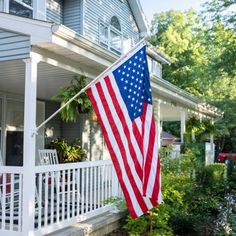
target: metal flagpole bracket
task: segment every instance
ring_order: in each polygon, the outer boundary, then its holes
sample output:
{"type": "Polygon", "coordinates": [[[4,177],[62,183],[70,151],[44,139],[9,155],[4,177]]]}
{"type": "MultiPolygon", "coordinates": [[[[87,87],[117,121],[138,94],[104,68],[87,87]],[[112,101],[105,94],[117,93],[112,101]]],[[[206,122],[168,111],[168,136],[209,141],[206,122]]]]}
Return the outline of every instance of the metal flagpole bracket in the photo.
{"type": "Polygon", "coordinates": [[[32,136],[37,136],[38,135],[38,131],[35,127],[35,129],[31,130],[31,136],[34,137],[32,136]]]}

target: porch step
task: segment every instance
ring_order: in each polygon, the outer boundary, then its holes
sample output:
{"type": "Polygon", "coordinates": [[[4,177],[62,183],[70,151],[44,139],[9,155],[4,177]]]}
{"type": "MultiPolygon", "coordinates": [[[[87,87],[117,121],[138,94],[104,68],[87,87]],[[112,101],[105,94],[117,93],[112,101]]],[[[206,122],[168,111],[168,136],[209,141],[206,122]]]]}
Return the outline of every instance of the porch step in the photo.
{"type": "Polygon", "coordinates": [[[47,236],[102,236],[107,234],[120,227],[120,222],[121,218],[125,216],[127,214],[126,212],[122,212],[116,213],[106,212],[108,213],[105,213],[85,221],[60,230],[53,232],[55,233],[47,234],[47,236]]]}

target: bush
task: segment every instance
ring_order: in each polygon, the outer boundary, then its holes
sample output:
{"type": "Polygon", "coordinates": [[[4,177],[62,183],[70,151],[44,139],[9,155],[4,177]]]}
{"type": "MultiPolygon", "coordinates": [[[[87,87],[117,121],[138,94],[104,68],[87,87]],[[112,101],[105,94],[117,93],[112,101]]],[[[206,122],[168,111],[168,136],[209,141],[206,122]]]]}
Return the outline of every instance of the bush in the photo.
{"type": "Polygon", "coordinates": [[[78,144],[78,141],[74,143],[70,144],[65,140],[63,139],[55,139],[57,140],[53,140],[48,147],[48,148],[55,149],[57,150],[59,158],[60,163],[64,163],[79,162],[84,161],[87,157],[86,151],[78,144]]]}
{"type": "Polygon", "coordinates": [[[235,169],[236,162],[235,162],[233,157],[231,157],[228,159],[227,170],[227,178],[230,190],[231,189],[235,189],[236,191],[236,167],[235,169]]]}
{"type": "Polygon", "coordinates": [[[204,189],[208,189],[207,188],[214,192],[219,193],[222,191],[224,192],[226,189],[226,181],[225,176],[226,172],[226,168],[225,164],[218,163],[214,163],[207,166],[206,166],[197,172],[197,181],[204,189]]]}

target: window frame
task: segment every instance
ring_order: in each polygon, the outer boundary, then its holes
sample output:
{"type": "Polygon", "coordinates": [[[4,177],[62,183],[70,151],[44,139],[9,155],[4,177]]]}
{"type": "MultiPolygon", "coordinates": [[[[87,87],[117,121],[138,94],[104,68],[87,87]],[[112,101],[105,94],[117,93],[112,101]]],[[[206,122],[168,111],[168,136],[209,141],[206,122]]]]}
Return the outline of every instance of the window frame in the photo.
{"type": "MultiPolygon", "coordinates": [[[[10,1],[12,1],[26,8],[31,11],[32,11],[32,19],[33,19],[34,13],[33,0],[31,2],[31,6],[23,2],[23,0],[9,0],[9,13],[12,14],[14,13],[10,13],[10,9],[11,11],[10,6],[10,1]]],[[[31,18],[31,17],[21,16],[23,17],[30,18],[31,18]]],[[[14,15],[22,16],[20,14],[19,15],[17,14],[14,15]]]]}
{"type": "MultiPolygon", "coordinates": [[[[110,18],[110,22],[108,23],[100,19],[99,20],[99,44],[110,51],[115,52],[117,54],[122,54],[123,52],[123,36],[121,24],[120,24],[121,30],[122,31],[120,31],[113,26],[111,24],[111,20],[113,16],[110,18]],[[111,38],[111,31],[119,36],[120,36],[120,49],[117,48],[112,46],[111,43],[112,43],[111,38]],[[101,34],[101,27],[107,27],[108,31],[107,43],[106,41],[102,39],[101,34]]],[[[120,22],[117,16],[115,16],[118,20],[120,22]]]]}

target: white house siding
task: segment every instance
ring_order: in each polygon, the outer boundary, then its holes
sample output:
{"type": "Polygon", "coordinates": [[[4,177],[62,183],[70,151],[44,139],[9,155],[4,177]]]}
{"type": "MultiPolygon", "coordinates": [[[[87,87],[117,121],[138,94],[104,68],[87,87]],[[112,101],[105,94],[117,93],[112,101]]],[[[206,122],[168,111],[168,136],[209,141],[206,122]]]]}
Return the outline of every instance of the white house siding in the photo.
{"type": "Polygon", "coordinates": [[[64,3],[64,11],[63,24],[68,27],[77,32],[78,33],[82,34],[82,0],[66,0],[64,3]]]}
{"type": "Polygon", "coordinates": [[[133,39],[136,44],[139,40],[139,34],[137,25],[135,21],[129,5],[127,0],[122,1],[116,0],[84,0],[84,34],[89,37],[98,42],[99,38],[99,20],[102,20],[103,22],[110,23],[111,16],[117,16],[120,21],[121,26],[124,37],[129,37],[133,39]]]}
{"type": "Polygon", "coordinates": [[[0,28],[0,61],[4,61],[17,59],[21,59],[29,57],[30,47],[30,37],[25,35],[17,34],[13,32],[2,30],[0,28]]]}
{"type": "Polygon", "coordinates": [[[59,24],[62,24],[63,22],[63,1],[61,0],[47,0],[47,21],[52,22],[59,24]]]}

